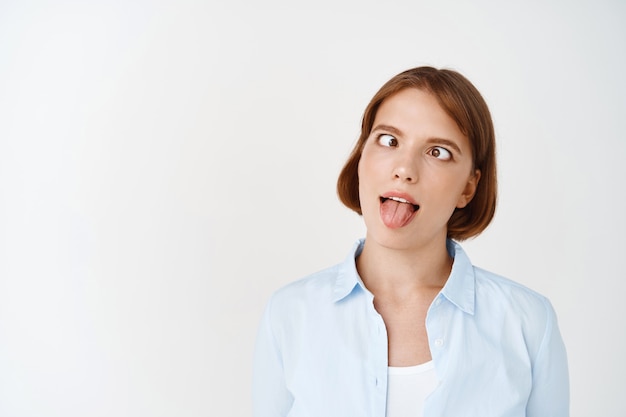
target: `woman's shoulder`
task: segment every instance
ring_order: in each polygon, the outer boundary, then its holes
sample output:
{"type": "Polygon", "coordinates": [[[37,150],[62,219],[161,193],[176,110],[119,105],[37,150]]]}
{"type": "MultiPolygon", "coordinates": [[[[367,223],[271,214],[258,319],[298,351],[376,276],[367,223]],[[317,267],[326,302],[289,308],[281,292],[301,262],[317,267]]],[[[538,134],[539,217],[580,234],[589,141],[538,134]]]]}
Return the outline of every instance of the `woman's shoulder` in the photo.
{"type": "Polygon", "coordinates": [[[485,309],[501,311],[517,311],[524,315],[534,311],[539,315],[546,314],[550,308],[550,303],[547,298],[538,292],[516,281],[474,265],[460,245],[455,242],[451,242],[451,251],[455,256],[451,280],[444,290],[457,300],[464,301],[466,306],[469,306],[468,311],[472,310],[474,305],[476,309],[485,309]]]}
{"type": "Polygon", "coordinates": [[[341,264],[337,264],[319,271],[315,272],[289,283],[275,291],[271,297],[271,303],[275,306],[287,306],[295,304],[301,305],[309,303],[316,303],[326,299],[330,300],[332,296],[341,268],[341,264]]]}
{"type": "Polygon", "coordinates": [[[302,305],[309,303],[313,306],[326,305],[331,304],[351,294],[356,287],[362,285],[356,269],[355,257],[358,255],[363,245],[363,240],[359,239],[353,245],[351,250],[343,261],[334,265],[318,271],[292,282],[275,291],[271,300],[275,304],[279,303],[290,305],[294,303],[298,303],[302,305]]]}
{"type": "Polygon", "coordinates": [[[510,334],[515,334],[515,329],[519,329],[531,358],[537,358],[542,348],[550,350],[554,345],[562,350],[562,343],[558,326],[558,319],[555,311],[549,299],[538,292],[520,283],[474,266],[476,287],[475,295],[476,299],[475,319],[486,327],[498,331],[504,331],[510,334]]]}
{"type": "Polygon", "coordinates": [[[547,297],[532,289],[518,282],[503,276],[475,266],[473,266],[476,288],[476,293],[477,297],[484,297],[505,302],[509,302],[513,301],[542,308],[549,304],[547,297]]]}
{"type": "Polygon", "coordinates": [[[530,351],[535,355],[545,337],[558,329],[557,317],[551,303],[547,297],[532,289],[520,283],[474,266],[476,289],[475,293],[476,301],[476,320],[487,322],[496,327],[500,326],[507,329],[520,328],[530,351]]]}

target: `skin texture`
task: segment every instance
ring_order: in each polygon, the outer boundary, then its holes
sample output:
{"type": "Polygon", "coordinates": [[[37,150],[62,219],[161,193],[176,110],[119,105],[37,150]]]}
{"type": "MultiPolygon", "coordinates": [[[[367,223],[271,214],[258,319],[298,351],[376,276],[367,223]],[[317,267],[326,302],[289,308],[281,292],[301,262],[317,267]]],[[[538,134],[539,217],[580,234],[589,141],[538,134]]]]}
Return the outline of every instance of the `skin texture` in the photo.
{"type": "Polygon", "coordinates": [[[474,170],[470,142],[430,93],[410,87],[395,94],[384,101],[378,110],[372,131],[364,147],[358,167],[360,202],[367,230],[365,247],[357,260],[358,271],[366,286],[374,295],[374,306],[383,318],[389,335],[389,366],[410,366],[426,362],[431,359],[425,324],[426,313],[434,298],[444,285],[451,270],[452,262],[446,251],[447,223],[455,208],[462,208],[472,200],[481,172],[474,170]],[[419,208],[409,223],[401,227],[388,227],[381,214],[381,195],[399,195],[417,204],[419,208]]]}

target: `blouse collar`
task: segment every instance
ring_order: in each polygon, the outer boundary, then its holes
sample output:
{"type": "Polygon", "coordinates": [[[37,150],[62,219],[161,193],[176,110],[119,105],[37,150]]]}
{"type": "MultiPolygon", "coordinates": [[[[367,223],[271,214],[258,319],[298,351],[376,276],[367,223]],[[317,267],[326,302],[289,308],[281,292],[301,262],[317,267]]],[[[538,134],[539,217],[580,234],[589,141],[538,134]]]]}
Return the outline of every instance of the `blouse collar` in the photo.
{"type": "MultiPolygon", "coordinates": [[[[448,252],[454,260],[450,275],[440,293],[442,295],[461,310],[469,314],[474,314],[475,304],[475,283],[474,268],[465,252],[462,248],[460,244],[452,240],[448,239],[446,244],[448,252]]],[[[339,266],[338,273],[333,291],[333,302],[337,302],[342,300],[354,292],[358,290],[371,294],[364,285],[356,269],[356,259],[363,250],[365,239],[359,239],[354,245],[348,256],[339,266]]]]}

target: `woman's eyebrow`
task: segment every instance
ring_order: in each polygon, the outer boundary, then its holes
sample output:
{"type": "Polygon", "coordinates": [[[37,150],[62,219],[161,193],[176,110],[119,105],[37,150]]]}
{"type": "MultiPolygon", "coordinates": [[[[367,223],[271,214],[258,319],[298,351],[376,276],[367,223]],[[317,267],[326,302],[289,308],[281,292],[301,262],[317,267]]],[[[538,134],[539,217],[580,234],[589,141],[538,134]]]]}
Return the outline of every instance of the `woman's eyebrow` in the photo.
{"type": "Polygon", "coordinates": [[[378,130],[382,130],[401,136],[402,132],[398,129],[394,127],[389,125],[379,124],[373,128],[371,132],[377,131],[378,130]]]}

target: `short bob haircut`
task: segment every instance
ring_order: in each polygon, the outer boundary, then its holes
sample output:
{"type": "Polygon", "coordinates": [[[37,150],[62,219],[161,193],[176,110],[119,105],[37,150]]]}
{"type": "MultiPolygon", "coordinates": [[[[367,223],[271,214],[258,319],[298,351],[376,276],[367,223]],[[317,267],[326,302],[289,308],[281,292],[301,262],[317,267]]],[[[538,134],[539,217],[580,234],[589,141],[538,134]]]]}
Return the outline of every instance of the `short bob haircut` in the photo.
{"type": "Polygon", "coordinates": [[[464,208],[455,210],[448,222],[448,239],[463,240],[478,235],[489,225],[495,213],[497,190],[495,135],[491,116],[487,105],[478,90],[463,76],[456,71],[425,66],[407,70],[395,76],[382,86],[369,103],[363,116],[360,136],[338,178],[337,189],[338,195],[342,203],[359,214],[362,214],[360,205],[358,168],[363,148],[371,132],[378,109],[385,100],[400,91],[409,88],[416,88],[431,93],[447,113],[457,124],[463,134],[468,138],[471,145],[474,168],[480,170],[481,176],[474,197],[464,208]]]}

